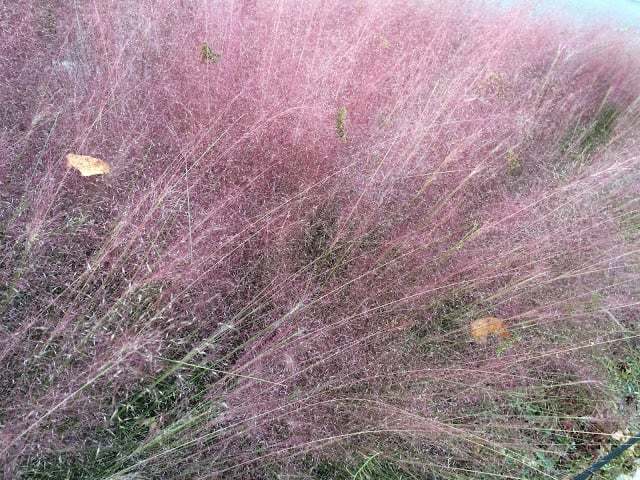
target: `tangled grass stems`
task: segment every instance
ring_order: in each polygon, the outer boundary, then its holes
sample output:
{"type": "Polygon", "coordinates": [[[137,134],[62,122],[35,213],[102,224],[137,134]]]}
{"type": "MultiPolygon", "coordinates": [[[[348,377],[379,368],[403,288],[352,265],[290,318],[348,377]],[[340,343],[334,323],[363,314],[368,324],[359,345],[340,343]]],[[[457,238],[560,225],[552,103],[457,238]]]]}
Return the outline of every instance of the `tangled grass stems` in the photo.
{"type": "MultiPolygon", "coordinates": [[[[0,25],[13,33],[1,48],[0,173],[0,301],[4,323],[0,332],[1,386],[7,393],[0,403],[3,472],[6,478],[405,478],[556,478],[578,470],[637,423],[633,349],[637,347],[639,237],[636,233],[640,68],[632,35],[599,27],[575,28],[519,9],[463,8],[453,2],[283,2],[153,3],[122,0],[92,6],[19,0],[0,25]],[[101,157],[110,165],[108,176],[86,179],[64,168],[60,161],[70,152],[101,157]],[[502,334],[475,338],[474,321],[500,323],[502,334]]],[[[624,459],[616,468],[629,472],[633,461],[624,459]]]]}

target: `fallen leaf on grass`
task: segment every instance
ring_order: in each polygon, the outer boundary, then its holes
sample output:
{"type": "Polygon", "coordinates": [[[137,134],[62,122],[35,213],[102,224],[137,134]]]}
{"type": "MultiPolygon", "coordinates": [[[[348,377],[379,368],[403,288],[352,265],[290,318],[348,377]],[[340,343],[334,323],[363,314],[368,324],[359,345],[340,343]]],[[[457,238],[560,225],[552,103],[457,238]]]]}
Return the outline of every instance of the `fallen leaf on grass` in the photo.
{"type": "Polygon", "coordinates": [[[106,161],[96,158],[90,156],[73,154],[68,154],[66,157],[67,167],[77,169],[83,177],[90,176],[108,174],[111,172],[111,167],[106,161]]]}
{"type": "Polygon", "coordinates": [[[503,320],[493,317],[485,317],[471,322],[471,334],[477,343],[485,344],[489,335],[497,335],[502,338],[507,338],[510,336],[503,320]]]}

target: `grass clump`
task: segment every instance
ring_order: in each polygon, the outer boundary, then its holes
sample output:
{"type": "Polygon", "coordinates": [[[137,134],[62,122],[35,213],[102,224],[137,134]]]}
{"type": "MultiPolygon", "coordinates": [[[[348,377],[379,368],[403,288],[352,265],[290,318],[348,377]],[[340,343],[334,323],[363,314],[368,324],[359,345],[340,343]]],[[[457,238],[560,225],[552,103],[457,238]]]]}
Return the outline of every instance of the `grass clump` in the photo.
{"type": "Polygon", "coordinates": [[[640,356],[635,348],[631,347],[623,350],[624,352],[617,361],[608,358],[604,358],[604,362],[611,379],[612,388],[620,402],[620,407],[625,414],[631,415],[631,421],[629,425],[630,429],[636,429],[640,428],[640,418],[637,414],[637,410],[640,403],[640,356]]]}
{"type": "Polygon", "coordinates": [[[207,3],[166,1],[46,2],[15,0],[0,24],[8,34],[0,46],[0,350],[0,467],[5,478],[220,478],[236,480],[268,478],[533,478],[574,474],[608,446],[606,438],[636,426],[637,361],[620,347],[635,339],[639,248],[635,213],[640,167],[639,54],[624,32],[572,29],[516,8],[506,14],[454,2],[235,1],[207,3]],[[97,181],[65,168],[67,153],[99,155],[112,168],[97,181]],[[567,126],[574,126],[564,139],[559,160],[558,140],[567,126]],[[42,23],[51,11],[54,29],[42,23]]]}
{"type": "Polygon", "coordinates": [[[612,137],[615,123],[620,113],[618,109],[612,105],[605,105],[598,113],[595,119],[590,126],[586,127],[580,137],[579,148],[580,146],[580,154],[584,156],[589,156],[599,147],[607,145],[612,137]]]}
{"type": "Polygon", "coordinates": [[[585,165],[597,150],[602,148],[606,148],[612,139],[616,122],[620,114],[619,108],[613,105],[606,105],[599,109],[594,118],[588,122],[580,123],[566,136],[561,145],[561,151],[564,156],[570,160],[571,164],[578,167],[585,165]]]}
{"type": "Polygon", "coordinates": [[[467,327],[470,320],[478,310],[478,305],[471,293],[461,291],[456,291],[447,296],[443,296],[435,301],[425,309],[421,309],[415,322],[409,331],[410,335],[415,338],[417,346],[423,353],[440,354],[450,353],[464,348],[469,341],[467,334],[467,327]]]}
{"type": "Polygon", "coordinates": [[[632,242],[636,240],[640,237],[640,212],[636,211],[630,211],[632,212],[625,213],[621,219],[620,222],[623,238],[628,242],[632,242]]]}
{"type": "MultiPolygon", "coordinates": [[[[209,404],[204,397],[211,376],[209,371],[199,370],[186,376],[173,374],[132,393],[119,404],[105,423],[94,431],[91,442],[76,450],[55,452],[49,454],[32,456],[20,469],[18,475],[20,479],[49,480],[101,479],[112,478],[120,471],[136,463],[146,453],[157,451],[164,445],[172,445],[173,436],[193,422],[190,417],[200,415],[199,422],[211,418],[207,413],[209,404]]],[[[79,420],[75,422],[70,419],[60,429],[71,432],[79,426],[79,420]]]]}
{"type": "Polygon", "coordinates": [[[379,454],[374,454],[362,460],[361,462],[351,465],[343,463],[320,462],[311,469],[311,477],[314,480],[436,480],[436,477],[430,474],[413,472],[409,469],[403,468],[399,465],[388,459],[380,458],[379,454]]]}

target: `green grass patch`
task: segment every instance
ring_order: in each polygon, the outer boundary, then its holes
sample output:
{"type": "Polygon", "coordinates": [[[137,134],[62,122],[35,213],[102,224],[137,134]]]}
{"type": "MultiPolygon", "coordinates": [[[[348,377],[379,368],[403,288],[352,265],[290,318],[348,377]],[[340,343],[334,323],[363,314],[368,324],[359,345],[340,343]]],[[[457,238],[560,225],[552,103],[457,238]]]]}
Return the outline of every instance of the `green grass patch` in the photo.
{"type": "Polygon", "coordinates": [[[615,394],[619,399],[621,409],[626,412],[630,412],[628,416],[630,423],[629,427],[635,430],[640,429],[640,417],[638,414],[638,406],[640,406],[640,352],[631,346],[623,350],[623,354],[618,355],[616,359],[606,358],[603,363],[609,374],[611,386],[615,394]],[[630,414],[635,411],[635,415],[630,414]]]}
{"type": "Polygon", "coordinates": [[[435,480],[436,478],[433,474],[416,471],[401,465],[389,459],[384,458],[379,454],[373,454],[364,458],[358,462],[333,462],[325,461],[317,463],[311,470],[311,478],[314,480],[435,480]]]}
{"type": "MultiPolygon", "coordinates": [[[[413,313],[416,318],[415,322],[408,332],[409,336],[409,345],[417,347],[421,353],[429,356],[436,355],[454,354],[466,348],[469,342],[468,327],[470,319],[475,317],[481,309],[481,306],[472,293],[467,291],[454,291],[435,300],[425,308],[413,313]]],[[[445,355],[442,359],[448,359],[445,355]]]]}
{"type": "Polygon", "coordinates": [[[587,163],[592,155],[599,149],[607,146],[612,139],[616,121],[621,113],[615,105],[604,105],[589,122],[579,122],[569,131],[561,141],[560,150],[562,154],[562,159],[557,167],[560,174],[566,174],[573,168],[578,168],[587,163]]]}
{"type": "MultiPolygon", "coordinates": [[[[187,375],[173,375],[134,392],[118,405],[105,425],[95,431],[94,435],[81,446],[73,449],[43,455],[31,456],[20,470],[19,478],[34,480],[52,480],[99,479],[106,478],[132,465],[173,440],[178,433],[198,421],[210,418],[214,414],[210,404],[204,398],[211,374],[211,370],[197,369],[187,375]]],[[[79,421],[70,420],[58,428],[60,433],[77,431],[81,426],[79,421]]]]}
{"type": "Polygon", "coordinates": [[[640,238],[640,211],[635,211],[626,213],[621,217],[620,222],[620,226],[623,238],[630,243],[636,241],[640,238]]]}
{"type": "Polygon", "coordinates": [[[611,440],[602,426],[594,422],[600,407],[609,401],[602,390],[587,383],[577,381],[569,375],[557,374],[545,379],[545,385],[533,387],[519,393],[513,397],[510,407],[518,421],[523,421],[527,428],[523,429],[522,435],[526,435],[535,449],[527,460],[528,464],[550,475],[561,476],[569,473],[576,474],[587,467],[607,450],[611,440]]]}

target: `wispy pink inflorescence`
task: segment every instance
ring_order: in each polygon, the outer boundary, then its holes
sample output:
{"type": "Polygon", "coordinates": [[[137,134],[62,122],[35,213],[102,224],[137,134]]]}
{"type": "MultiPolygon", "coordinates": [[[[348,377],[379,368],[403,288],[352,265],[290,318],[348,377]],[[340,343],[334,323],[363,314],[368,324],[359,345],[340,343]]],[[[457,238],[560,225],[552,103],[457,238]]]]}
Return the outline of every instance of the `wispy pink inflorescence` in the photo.
{"type": "MultiPolygon", "coordinates": [[[[638,139],[640,82],[637,38],[602,26],[576,27],[520,7],[509,10],[438,2],[308,0],[192,2],[159,1],[21,2],[3,9],[0,66],[0,354],[4,367],[0,377],[0,455],[8,479],[24,477],[27,467],[65,449],[84,463],[86,448],[125,448],[93,434],[132,423],[143,430],[134,449],[117,453],[97,478],[119,478],[136,471],[178,479],[191,464],[218,478],[257,478],[275,464],[284,472],[304,472],[307,458],[355,458],[359,452],[379,451],[425,467],[453,457],[461,470],[483,471],[478,445],[530,453],[530,419],[513,408],[516,400],[537,387],[579,385],[593,409],[573,413],[618,425],[620,414],[603,408],[607,390],[602,361],[636,338],[638,279],[638,139]],[[64,165],[69,152],[104,159],[112,169],[108,175],[82,177],[64,165]],[[470,322],[487,317],[503,319],[509,334],[480,343],[469,333],[470,322]],[[153,400],[153,413],[138,413],[139,403],[168,384],[174,389],[153,400]],[[492,407],[494,415],[487,421],[477,420],[492,407]]],[[[504,475],[522,475],[522,464],[502,465],[504,475]]]]}

